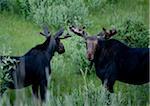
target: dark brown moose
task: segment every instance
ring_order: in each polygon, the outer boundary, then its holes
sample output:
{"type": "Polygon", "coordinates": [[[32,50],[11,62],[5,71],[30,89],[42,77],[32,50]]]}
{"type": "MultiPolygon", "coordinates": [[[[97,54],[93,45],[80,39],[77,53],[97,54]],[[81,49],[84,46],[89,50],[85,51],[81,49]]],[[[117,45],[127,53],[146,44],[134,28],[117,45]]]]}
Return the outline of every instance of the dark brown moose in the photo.
{"type": "Polygon", "coordinates": [[[85,29],[83,28],[79,28],[75,26],[70,26],[69,28],[72,32],[81,37],[85,39],[87,52],[87,58],[93,63],[94,63],[97,76],[101,79],[102,83],[106,88],[109,91],[114,93],[113,86],[116,80],[127,83],[137,85],[143,84],[149,82],[149,48],[131,48],[127,46],[119,41],[114,39],[110,39],[111,37],[112,36],[116,34],[118,32],[114,29],[110,30],[106,30],[105,28],[102,29],[104,30],[95,36],[89,36],[89,34],[83,30],[85,29]]]}

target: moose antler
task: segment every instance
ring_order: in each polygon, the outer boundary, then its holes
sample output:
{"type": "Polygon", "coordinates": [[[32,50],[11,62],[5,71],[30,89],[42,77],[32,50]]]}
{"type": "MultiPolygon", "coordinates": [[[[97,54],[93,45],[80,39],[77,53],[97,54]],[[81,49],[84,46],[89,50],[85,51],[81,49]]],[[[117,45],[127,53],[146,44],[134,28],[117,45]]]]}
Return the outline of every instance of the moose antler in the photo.
{"type": "Polygon", "coordinates": [[[81,28],[76,27],[74,26],[70,26],[69,28],[71,31],[79,36],[84,37],[82,38],[87,38],[88,35],[87,32],[84,31],[85,27],[81,28]]]}
{"type": "Polygon", "coordinates": [[[61,39],[65,39],[71,37],[68,32],[64,37],[58,38],[61,39]]]}
{"type": "Polygon", "coordinates": [[[40,34],[46,37],[49,37],[51,35],[48,29],[48,26],[44,26],[43,28],[44,32],[40,32],[40,34]]]}
{"type": "Polygon", "coordinates": [[[59,38],[64,32],[64,28],[62,28],[57,31],[59,32],[56,32],[55,37],[55,38],[59,38]]]}
{"type": "Polygon", "coordinates": [[[104,28],[102,29],[103,31],[96,35],[98,36],[102,37],[99,39],[108,39],[113,36],[117,33],[116,29],[108,30],[107,30],[104,28]]]}

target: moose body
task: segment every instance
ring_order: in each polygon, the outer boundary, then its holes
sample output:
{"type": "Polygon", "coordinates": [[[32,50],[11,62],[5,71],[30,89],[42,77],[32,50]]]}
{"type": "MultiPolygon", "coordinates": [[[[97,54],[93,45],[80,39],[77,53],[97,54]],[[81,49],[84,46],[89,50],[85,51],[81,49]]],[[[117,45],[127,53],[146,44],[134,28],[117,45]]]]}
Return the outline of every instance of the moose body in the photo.
{"type": "Polygon", "coordinates": [[[113,86],[116,80],[127,83],[137,85],[143,84],[149,82],[149,49],[147,48],[130,48],[122,43],[114,39],[109,39],[111,40],[98,40],[98,45],[96,49],[93,61],[94,62],[97,76],[102,80],[102,84],[107,84],[105,85],[110,92],[113,92],[113,86]]]}
{"type": "MultiPolygon", "coordinates": [[[[44,43],[36,46],[30,50],[24,55],[19,57],[11,57],[9,58],[14,59],[17,61],[15,65],[15,68],[11,68],[9,71],[9,73],[13,81],[11,82],[6,82],[5,86],[12,89],[19,89],[27,86],[32,85],[32,87],[33,93],[35,97],[39,98],[39,95],[42,101],[45,101],[47,84],[48,84],[48,77],[51,73],[51,67],[50,62],[55,52],[59,52],[57,53],[61,54],[65,52],[65,50],[63,45],[60,41],[60,39],[64,39],[66,37],[71,37],[69,36],[65,36],[64,38],[60,38],[60,37],[63,33],[64,30],[62,29],[58,31],[55,35],[55,37],[51,36],[50,35],[47,28],[45,28],[44,31],[44,33],[40,33],[46,37],[46,39],[44,43]]],[[[2,62],[5,57],[5,56],[3,56],[2,55],[1,60],[2,62]]]]}
{"type": "Polygon", "coordinates": [[[102,83],[106,88],[108,90],[111,92],[115,92],[113,90],[113,86],[116,80],[127,83],[137,85],[143,84],[149,82],[149,48],[131,48],[127,46],[119,41],[114,39],[108,39],[115,34],[116,34],[116,30],[112,29],[114,30],[107,31],[103,27],[103,32],[101,32],[97,35],[99,36],[88,36],[88,35],[83,29],[72,26],[71,25],[70,30],[73,32],[78,35],[82,37],[86,40],[87,53],[87,57],[91,63],[94,63],[96,71],[97,76],[101,79],[102,83]]]}

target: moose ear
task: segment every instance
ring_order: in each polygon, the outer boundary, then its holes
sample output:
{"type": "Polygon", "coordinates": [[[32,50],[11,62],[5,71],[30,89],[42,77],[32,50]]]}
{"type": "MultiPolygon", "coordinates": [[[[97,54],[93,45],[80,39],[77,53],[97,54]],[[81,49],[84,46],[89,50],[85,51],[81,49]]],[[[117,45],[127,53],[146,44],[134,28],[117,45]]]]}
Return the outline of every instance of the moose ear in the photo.
{"type": "Polygon", "coordinates": [[[55,34],[55,38],[58,38],[63,34],[64,30],[62,27],[60,30],[59,28],[59,31],[55,34]]]}
{"type": "Polygon", "coordinates": [[[44,28],[44,33],[45,35],[49,35],[50,31],[49,33],[48,26],[44,26],[43,30],[44,28]]]}

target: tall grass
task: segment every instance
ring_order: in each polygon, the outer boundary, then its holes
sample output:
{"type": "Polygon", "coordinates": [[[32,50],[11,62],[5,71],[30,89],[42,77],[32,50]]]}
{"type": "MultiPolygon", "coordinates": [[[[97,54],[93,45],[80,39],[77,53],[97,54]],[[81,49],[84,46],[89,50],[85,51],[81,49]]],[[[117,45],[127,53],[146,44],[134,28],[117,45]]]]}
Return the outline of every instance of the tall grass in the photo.
{"type": "MultiPolygon", "coordinates": [[[[81,105],[90,106],[97,106],[101,105],[103,106],[107,106],[108,102],[112,106],[148,106],[149,104],[150,103],[146,101],[148,97],[145,94],[145,92],[147,92],[149,88],[145,84],[144,88],[142,87],[136,88],[138,87],[126,85],[127,86],[126,88],[127,92],[123,91],[126,89],[123,89],[125,86],[121,86],[121,87],[118,92],[115,93],[110,95],[110,101],[108,101],[107,96],[108,92],[101,86],[95,86],[93,80],[88,80],[87,74],[83,72],[81,72],[83,76],[79,76],[83,79],[80,81],[84,84],[81,86],[81,85],[76,88],[75,88],[71,91],[73,92],[61,93],[62,91],[51,83],[50,86],[50,90],[48,90],[47,97],[47,102],[43,105],[46,106],[69,106],[83,106],[81,105]],[[57,92],[55,92],[55,89],[57,89],[57,92]],[[58,94],[55,94],[56,93],[58,94]]],[[[25,90],[25,89],[15,92],[16,98],[17,99],[13,100],[13,105],[19,105],[24,106],[33,105],[35,104],[34,99],[31,95],[30,97],[25,90]]],[[[2,106],[3,105],[8,105],[12,104],[8,95],[4,95],[2,99],[0,101],[2,106]]],[[[31,91],[30,89],[29,91],[31,91]]]]}

